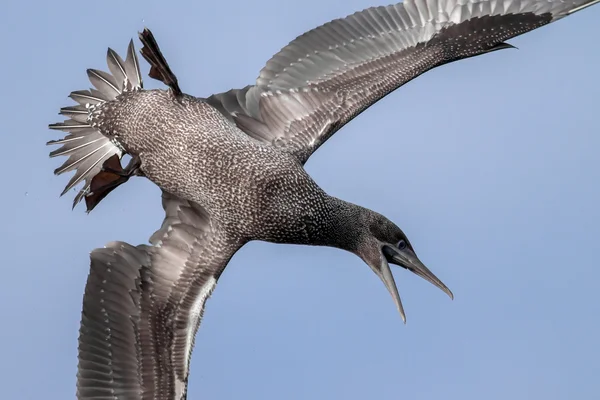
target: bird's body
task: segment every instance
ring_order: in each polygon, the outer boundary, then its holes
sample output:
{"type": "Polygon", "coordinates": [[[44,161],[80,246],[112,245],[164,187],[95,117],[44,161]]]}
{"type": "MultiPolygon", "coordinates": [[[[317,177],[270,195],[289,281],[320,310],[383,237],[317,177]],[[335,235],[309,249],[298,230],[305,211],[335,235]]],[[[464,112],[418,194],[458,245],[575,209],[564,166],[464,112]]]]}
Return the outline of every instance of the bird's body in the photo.
{"type": "Polygon", "coordinates": [[[185,398],[191,353],[206,301],[231,257],[249,240],[337,247],[355,253],[379,276],[392,296],[404,320],[404,310],[388,263],[402,266],[453,296],[449,289],[423,265],[403,231],[381,214],[326,194],[303,169],[310,156],[337,131],[379,99],[423,73],[439,65],[510,47],[503,41],[552,22],[592,5],[600,0],[476,0],[465,2],[454,0],[408,0],[404,3],[369,9],[326,24],[300,36],[274,56],[261,71],[255,85],[202,98],[184,94],[148,29],[139,36],[144,46],[140,51],[151,67],[149,76],[165,83],[169,90],[143,90],[141,74],[132,42],[125,61],[109,48],[107,60],[111,74],[95,70],[87,70],[95,89],[70,93],[79,106],[61,108],[61,113],[71,119],[50,126],[70,133],[62,139],[49,143],[63,146],[50,154],[70,157],[56,172],[76,171],[63,193],[85,180],[84,187],[75,198],[75,204],[84,198],[90,211],[110,192],[133,175],[143,175],[162,188],[165,218],[161,227],[150,238],[151,246],[113,242],[91,253],[91,270],[85,292],[80,334],[78,388],[78,398],[180,400],[185,398]],[[134,157],[129,166],[122,170],[119,160],[126,152],[134,157]]]}
{"type": "Polygon", "coordinates": [[[205,100],[186,95],[176,97],[171,90],[138,90],[124,93],[111,102],[97,108],[91,114],[91,124],[107,136],[117,139],[128,153],[137,155],[141,160],[140,170],[145,176],[167,192],[196,203],[205,209],[226,237],[235,243],[256,240],[285,243],[325,245],[335,244],[332,231],[351,231],[352,226],[344,227],[336,219],[339,211],[355,208],[356,215],[364,209],[327,195],[310,177],[295,157],[270,145],[251,138],[205,100]]]}

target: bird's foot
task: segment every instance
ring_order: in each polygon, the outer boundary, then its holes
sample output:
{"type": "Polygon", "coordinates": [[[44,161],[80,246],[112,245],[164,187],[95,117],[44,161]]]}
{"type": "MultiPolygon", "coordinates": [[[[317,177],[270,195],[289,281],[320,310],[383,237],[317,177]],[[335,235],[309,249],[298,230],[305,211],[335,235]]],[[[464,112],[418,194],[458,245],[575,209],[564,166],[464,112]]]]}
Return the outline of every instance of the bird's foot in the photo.
{"type": "Polygon", "coordinates": [[[133,157],[123,170],[119,157],[115,154],[105,161],[100,172],[93,178],[90,184],[90,191],[85,197],[88,214],[103,199],[112,191],[117,187],[128,181],[131,176],[142,175],[139,168],[141,164],[139,157],[133,157]]]}
{"type": "Polygon", "coordinates": [[[136,175],[141,175],[141,172],[139,168],[141,164],[140,159],[136,156],[132,157],[132,158],[126,167],[123,169],[117,157],[115,161],[113,158],[118,156],[113,156],[105,162],[102,168],[102,171],[108,173],[121,177],[125,178],[129,178],[136,175]]]}

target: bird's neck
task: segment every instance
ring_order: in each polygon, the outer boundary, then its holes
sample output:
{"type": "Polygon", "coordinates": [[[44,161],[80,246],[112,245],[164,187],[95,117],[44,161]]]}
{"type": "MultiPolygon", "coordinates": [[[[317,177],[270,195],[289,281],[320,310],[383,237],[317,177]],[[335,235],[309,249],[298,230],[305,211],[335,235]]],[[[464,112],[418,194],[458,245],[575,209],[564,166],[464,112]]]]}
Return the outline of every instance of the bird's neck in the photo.
{"type": "Polygon", "coordinates": [[[327,198],[328,210],[327,225],[322,230],[323,234],[316,238],[315,244],[334,247],[353,252],[355,251],[360,238],[368,228],[365,226],[368,219],[368,210],[352,203],[331,196],[327,198]]]}

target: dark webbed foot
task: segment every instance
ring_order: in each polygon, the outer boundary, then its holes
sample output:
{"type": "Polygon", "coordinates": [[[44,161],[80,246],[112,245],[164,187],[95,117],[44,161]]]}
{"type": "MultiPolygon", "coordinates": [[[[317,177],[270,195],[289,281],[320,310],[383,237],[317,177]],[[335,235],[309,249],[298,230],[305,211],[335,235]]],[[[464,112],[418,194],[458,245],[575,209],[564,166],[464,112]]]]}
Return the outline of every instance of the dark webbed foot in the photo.
{"type": "Polygon", "coordinates": [[[127,166],[123,169],[117,157],[117,162],[113,162],[113,160],[109,159],[106,161],[102,168],[102,172],[116,175],[120,177],[127,178],[139,174],[139,167],[140,163],[138,158],[134,156],[130,161],[127,166]]]}
{"type": "Polygon", "coordinates": [[[93,178],[90,184],[90,191],[85,197],[88,214],[102,200],[112,191],[117,187],[126,182],[131,176],[141,175],[140,166],[140,161],[138,157],[133,157],[123,170],[118,156],[114,155],[107,160],[104,164],[101,171],[93,178]]]}

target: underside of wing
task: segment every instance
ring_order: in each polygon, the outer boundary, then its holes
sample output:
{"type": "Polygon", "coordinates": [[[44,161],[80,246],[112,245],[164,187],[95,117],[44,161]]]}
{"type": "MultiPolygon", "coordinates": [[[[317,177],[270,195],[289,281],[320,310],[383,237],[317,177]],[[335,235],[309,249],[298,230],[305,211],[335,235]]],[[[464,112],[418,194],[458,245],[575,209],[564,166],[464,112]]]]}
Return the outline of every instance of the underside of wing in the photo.
{"type": "Polygon", "coordinates": [[[557,20],[596,3],[599,0],[470,0],[409,0],[395,5],[370,8],[341,19],[334,20],[296,38],[270,59],[260,73],[255,86],[212,96],[207,100],[233,118],[240,128],[255,138],[269,142],[285,151],[293,153],[303,163],[336,131],[367,108],[397,88],[434,67],[454,61],[509,47],[504,41],[557,20]]]}
{"type": "Polygon", "coordinates": [[[84,296],[79,342],[79,361],[77,385],[77,399],[186,399],[190,359],[196,333],[202,317],[204,306],[224,268],[240,245],[227,242],[204,208],[163,192],[163,204],[166,216],[161,227],[150,239],[152,246],[142,245],[135,247],[123,242],[113,242],[91,252],[91,268],[84,296]]]}
{"type": "Polygon", "coordinates": [[[91,265],[84,296],[79,338],[79,359],[77,379],[77,399],[119,399],[123,398],[134,399],[142,399],[143,384],[142,377],[138,372],[141,351],[137,341],[142,328],[140,308],[141,304],[140,292],[142,267],[149,264],[148,255],[124,243],[112,243],[103,248],[94,250],[91,255],[91,265]]]}

